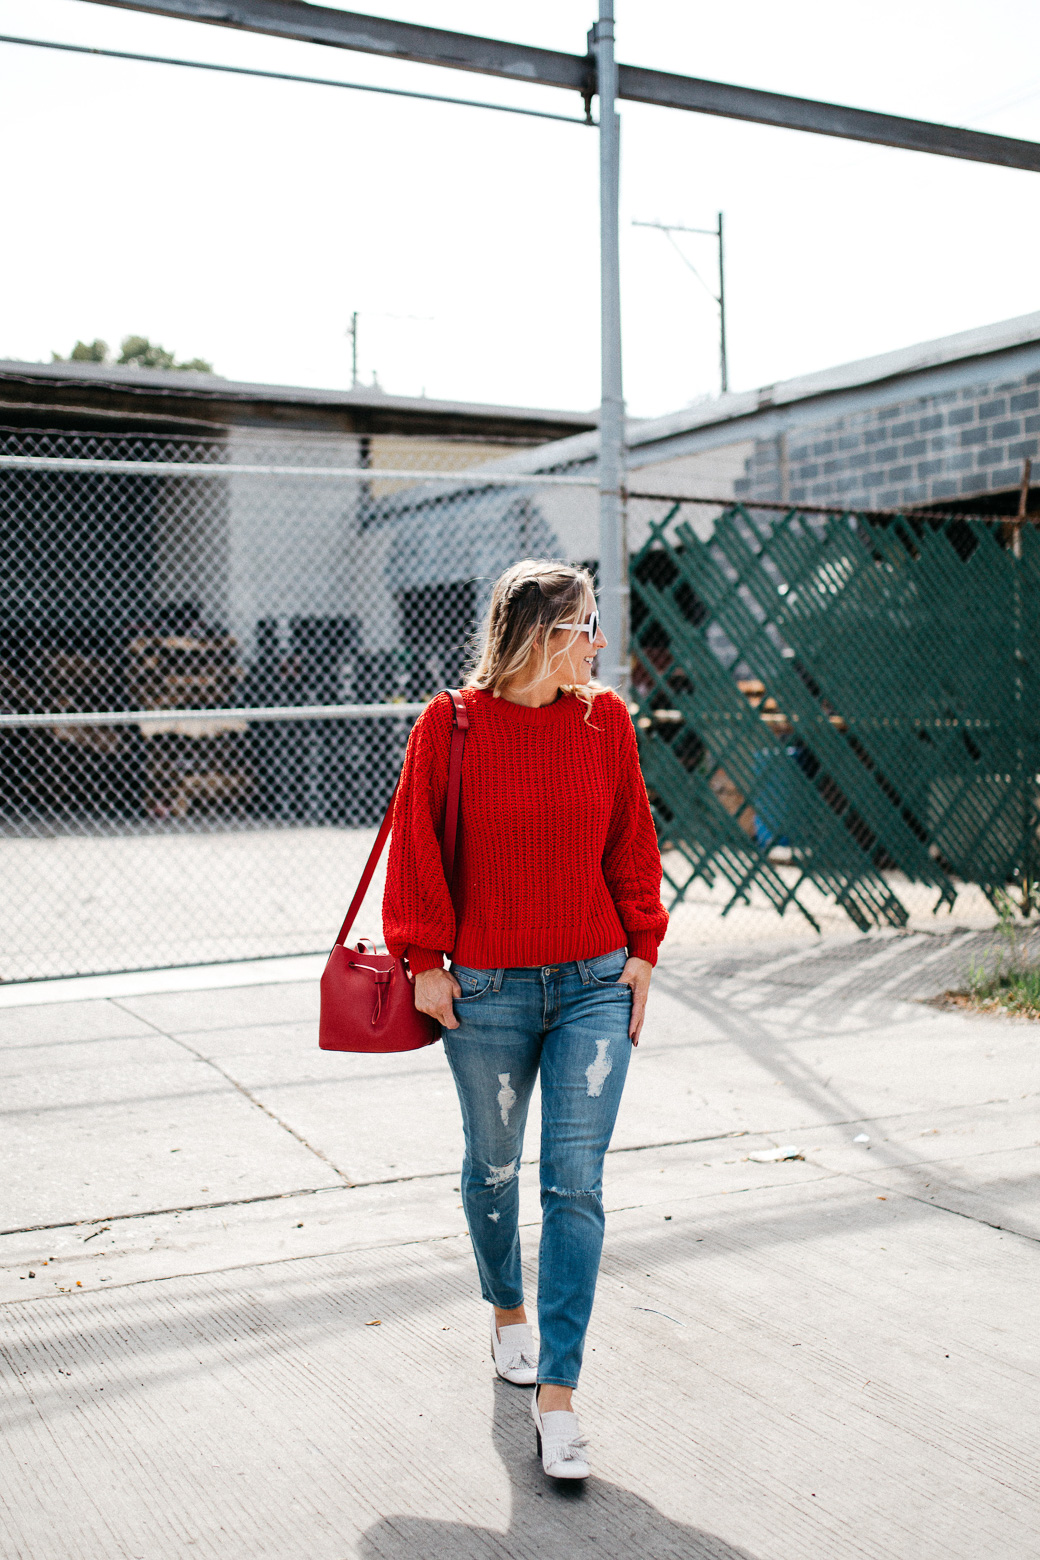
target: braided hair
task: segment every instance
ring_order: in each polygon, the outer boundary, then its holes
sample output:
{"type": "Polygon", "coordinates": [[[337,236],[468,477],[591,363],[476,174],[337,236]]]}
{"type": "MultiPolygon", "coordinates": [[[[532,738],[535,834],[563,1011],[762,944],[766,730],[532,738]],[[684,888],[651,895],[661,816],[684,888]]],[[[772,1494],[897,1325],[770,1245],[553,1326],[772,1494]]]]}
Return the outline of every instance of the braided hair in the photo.
{"type": "MultiPolygon", "coordinates": [[[[525,559],[507,568],[494,585],[467,686],[484,689],[499,697],[504,686],[526,676],[529,686],[552,674],[561,651],[551,656],[548,641],[557,624],[578,621],[584,616],[586,604],[595,587],[587,569],[562,562],[525,559]]],[[[567,688],[585,703],[587,720],[594,697],[605,689],[600,684],[590,683],[567,688]]]]}

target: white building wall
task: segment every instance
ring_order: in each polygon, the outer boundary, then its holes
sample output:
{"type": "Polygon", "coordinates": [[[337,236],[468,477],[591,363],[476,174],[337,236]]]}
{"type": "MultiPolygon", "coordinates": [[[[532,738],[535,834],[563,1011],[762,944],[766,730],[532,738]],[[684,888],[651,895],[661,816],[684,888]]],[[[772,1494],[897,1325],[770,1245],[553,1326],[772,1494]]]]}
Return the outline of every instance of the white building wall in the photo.
{"type": "MultiPolygon", "coordinates": [[[[228,478],[226,588],[228,624],[249,659],[254,651],[257,622],[264,618],[304,616],[358,616],[372,591],[367,569],[359,567],[358,512],[364,484],[359,480],[344,478],[233,475],[228,478]]],[[[316,467],[356,467],[360,464],[361,442],[355,435],[299,434],[258,436],[246,430],[233,430],[227,442],[228,464],[316,467]]]]}

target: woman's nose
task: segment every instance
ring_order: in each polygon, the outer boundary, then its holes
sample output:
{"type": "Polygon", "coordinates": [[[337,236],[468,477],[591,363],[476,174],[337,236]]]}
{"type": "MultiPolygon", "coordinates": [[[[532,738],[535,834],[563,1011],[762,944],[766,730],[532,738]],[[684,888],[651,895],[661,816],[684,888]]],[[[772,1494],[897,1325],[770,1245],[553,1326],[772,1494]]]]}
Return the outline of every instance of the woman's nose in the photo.
{"type": "Polygon", "coordinates": [[[593,648],[599,650],[607,647],[608,643],[607,637],[603,631],[602,627],[599,627],[595,640],[593,642],[593,648]]]}

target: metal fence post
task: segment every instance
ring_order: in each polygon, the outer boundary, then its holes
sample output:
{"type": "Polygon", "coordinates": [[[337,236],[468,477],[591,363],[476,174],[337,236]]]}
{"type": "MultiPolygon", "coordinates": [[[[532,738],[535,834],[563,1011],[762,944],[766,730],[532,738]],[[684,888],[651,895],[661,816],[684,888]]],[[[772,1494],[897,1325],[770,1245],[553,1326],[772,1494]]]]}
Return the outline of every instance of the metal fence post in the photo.
{"type": "Polygon", "coordinates": [[[600,151],[601,378],[600,446],[599,463],[600,507],[599,587],[602,622],[610,646],[601,658],[600,677],[627,697],[629,676],[627,552],[623,495],[624,435],[619,259],[619,120],[615,110],[617,75],[614,53],[613,0],[600,0],[599,19],[594,31],[599,107],[600,151]]]}

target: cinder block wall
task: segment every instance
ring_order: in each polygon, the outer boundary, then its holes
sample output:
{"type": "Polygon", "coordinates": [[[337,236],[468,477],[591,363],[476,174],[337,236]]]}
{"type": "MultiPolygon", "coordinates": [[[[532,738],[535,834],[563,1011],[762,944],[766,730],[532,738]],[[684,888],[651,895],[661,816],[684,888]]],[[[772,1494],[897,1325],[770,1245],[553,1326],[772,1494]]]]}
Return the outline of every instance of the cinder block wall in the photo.
{"type": "Polygon", "coordinates": [[[1024,457],[1037,457],[1040,428],[1040,373],[1030,373],[1025,379],[985,386],[973,386],[866,410],[757,442],[743,478],[734,485],[737,498],[885,509],[973,497],[1018,487],[1024,457]]]}

